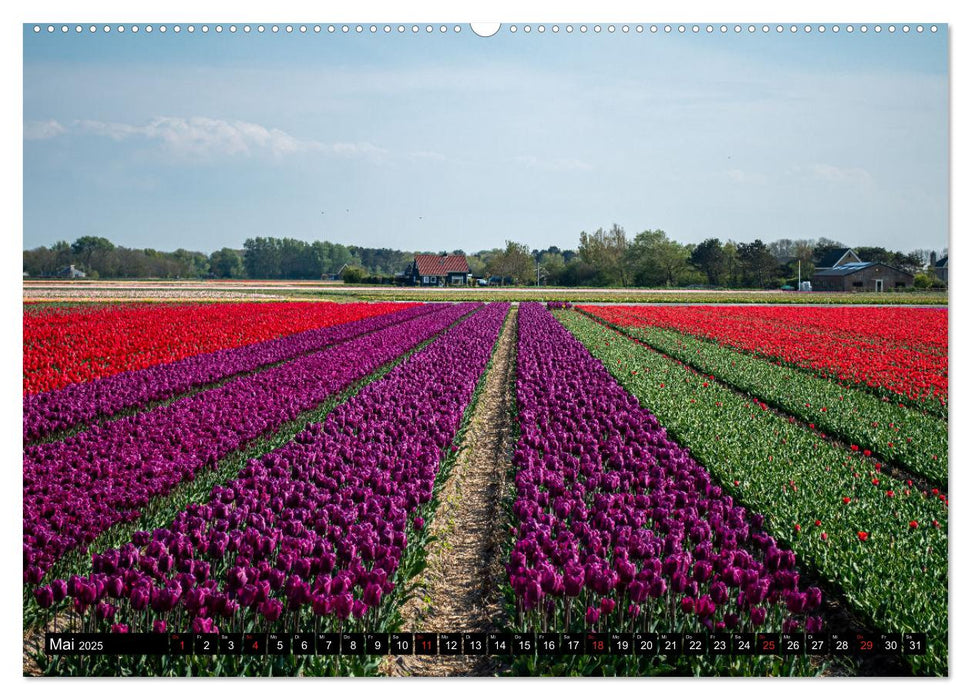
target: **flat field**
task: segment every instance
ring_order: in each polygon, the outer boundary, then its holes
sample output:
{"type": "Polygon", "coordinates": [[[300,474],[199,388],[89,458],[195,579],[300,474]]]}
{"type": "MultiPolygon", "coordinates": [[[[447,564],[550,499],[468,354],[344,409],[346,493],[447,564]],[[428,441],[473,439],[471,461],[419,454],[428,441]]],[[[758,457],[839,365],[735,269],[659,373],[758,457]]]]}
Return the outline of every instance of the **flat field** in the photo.
{"type": "Polygon", "coordinates": [[[35,675],[707,675],[948,675],[948,313],[945,296],[910,294],[858,295],[646,290],[429,290],[347,287],[314,283],[25,282],[23,416],[24,673],[35,675]],[[75,655],[46,653],[46,633],[146,634],[139,644],[191,644],[193,653],[75,655]],[[286,644],[279,653],[229,653],[229,644],[286,644]]]}

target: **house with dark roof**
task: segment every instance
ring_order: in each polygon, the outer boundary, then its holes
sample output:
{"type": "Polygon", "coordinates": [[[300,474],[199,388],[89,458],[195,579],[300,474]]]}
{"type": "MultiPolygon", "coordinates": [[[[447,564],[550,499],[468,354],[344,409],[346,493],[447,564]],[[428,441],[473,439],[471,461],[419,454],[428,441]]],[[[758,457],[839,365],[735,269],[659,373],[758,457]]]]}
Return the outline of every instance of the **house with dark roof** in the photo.
{"type": "Polygon", "coordinates": [[[812,278],[812,287],[813,291],[853,292],[860,291],[879,292],[913,286],[914,275],[883,263],[863,262],[858,260],[854,262],[848,262],[827,268],[816,268],[812,278]]]}
{"type": "Polygon", "coordinates": [[[816,267],[816,269],[833,268],[841,266],[848,263],[861,263],[862,261],[851,248],[834,250],[827,254],[816,267]]]}
{"type": "Polygon", "coordinates": [[[934,275],[937,276],[946,286],[948,283],[948,256],[945,256],[935,262],[931,269],[934,275]]]}
{"type": "Polygon", "coordinates": [[[467,285],[471,271],[465,255],[416,255],[405,271],[405,277],[411,285],[422,286],[450,286],[467,285]]]}

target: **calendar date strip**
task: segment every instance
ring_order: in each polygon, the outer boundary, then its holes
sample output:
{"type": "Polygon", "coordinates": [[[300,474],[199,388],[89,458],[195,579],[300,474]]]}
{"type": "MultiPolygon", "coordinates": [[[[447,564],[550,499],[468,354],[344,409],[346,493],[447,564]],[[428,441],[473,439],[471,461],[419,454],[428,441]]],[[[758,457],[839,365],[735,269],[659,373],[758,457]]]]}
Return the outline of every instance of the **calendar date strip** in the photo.
{"type": "Polygon", "coordinates": [[[820,632],[816,633],[662,633],[227,633],[209,634],[175,633],[162,634],[46,633],[44,649],[48,656],[97,655],[299,655],[478,655],[501,656],[526,655],[553,656],[585,655],[684,656],[718,655],[752,656],[836,655],[862,657],[878,654],[922,655],[926,653],[927,633],[820,632]]]}

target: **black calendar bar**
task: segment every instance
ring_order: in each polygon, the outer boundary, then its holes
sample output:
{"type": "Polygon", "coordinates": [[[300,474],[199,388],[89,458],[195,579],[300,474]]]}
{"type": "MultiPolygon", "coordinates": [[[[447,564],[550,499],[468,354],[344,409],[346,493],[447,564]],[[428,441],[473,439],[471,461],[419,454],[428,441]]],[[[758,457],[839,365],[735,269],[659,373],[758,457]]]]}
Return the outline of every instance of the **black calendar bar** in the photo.
{"type": "Polygon", "coordinates": [[[322,633],[116,634],[48,633],[45,639],[45,652],[50,656],[95,655],[320,655],[324,656],[409,655],[577,656],[581,655],[644,656],[756,656],[833,655],[865,658],[877,654],[924,655],[927,651],[927,633],[869,633],[854,631],[811,633],[669,632],[649,633],[343,633],[322,633]]]}

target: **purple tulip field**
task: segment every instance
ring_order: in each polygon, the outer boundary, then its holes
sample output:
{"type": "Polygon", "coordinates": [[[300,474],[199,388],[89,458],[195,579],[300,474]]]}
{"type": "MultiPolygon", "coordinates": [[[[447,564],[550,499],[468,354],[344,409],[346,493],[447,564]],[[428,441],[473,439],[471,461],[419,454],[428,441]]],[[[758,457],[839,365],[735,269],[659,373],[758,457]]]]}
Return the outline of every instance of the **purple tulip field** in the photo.
{"type": "MultiPolygon", "coordinates": [[[[222,348],[180,346],[179,359],[74,382],[47,371],[50,390],[24,394],[23,422],[23,578],[25,675],[400,675],[400,657],[419,654],[426,633],[438,633],[437,660],[464,637],[453,658],[474,667],[477,634],[489,641],[489,674],[524,675],[947,675],[947,491],[946,434],[938,415],[901,402],[897,409],[862,389],[675,331],[629,330],[605,320],[613,312],[561,303],[473,302],[334,311],[340,322],[244,344],[229,339],[222,348]],[[166,643],[166,653],[65,654],[42,647],[47,634],[102,634],[166,643]],[[481,603],[459,610],[438,592],[476,546],[484,564],[472,573],[481,603]],[[869,423],[841,405],[816,418],[771,381],[786,371],[794,391],[882,411],[869,423]],[[475,464],[486,464],[494,516],[469,515],[475,464]],[[281,653],[232,653],[231,639],[288,643],[281,653]],[[842,640],[883,645],[869,656],[836,646],[842,640]],[[463,627],[442,628],[435,613],[441,607],[463,627]],[[413,640],[416,649],[382,646],[398,636],[413,640]],[[460,538],[472,523],[487,533],[482,540],[460,538]],[[484,434],[495,438],[495,450],[482,459],[484,434]],[[890,644],[925,643],[920,654],[890,644]]],[[[44,352],[68,354],[45,339],[44,352]]],[[[30,333],[46,338],[38,316],[30,333]]]]}

